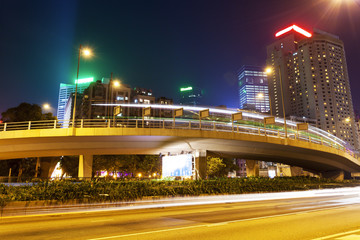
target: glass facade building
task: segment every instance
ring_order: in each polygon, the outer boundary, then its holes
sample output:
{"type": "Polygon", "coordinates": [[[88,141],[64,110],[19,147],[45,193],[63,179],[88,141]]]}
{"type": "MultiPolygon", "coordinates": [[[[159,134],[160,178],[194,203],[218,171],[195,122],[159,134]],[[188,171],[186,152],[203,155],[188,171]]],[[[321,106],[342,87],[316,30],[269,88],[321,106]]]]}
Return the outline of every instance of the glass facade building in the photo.
{"type": "MultiPolygon", "coordinates": [[[[58,104],[57,113],[57,117],[60,121],[61,120],[65,119],[65,108],[67,104],[68,100],[72,93],[75,93],[76,85],[74,84],[70,84],[60,83],[59,93],[58,104]]],[[[78,86],[78,93],[83,93],[84,90],[88,87],[89,87],[90,83],[93,82],[93,78],[88,78],[86,79],[79,79],[78,86]]]]}
{"type": "Polygon", "coordinates": [[[270,108],[268,88],[267,76],[264,72],[261,67],[253,66],[242,66],[238,73],[239,93],[239,108],[242,109],[252,110],[260,112],[269,112],[270,108]]]}

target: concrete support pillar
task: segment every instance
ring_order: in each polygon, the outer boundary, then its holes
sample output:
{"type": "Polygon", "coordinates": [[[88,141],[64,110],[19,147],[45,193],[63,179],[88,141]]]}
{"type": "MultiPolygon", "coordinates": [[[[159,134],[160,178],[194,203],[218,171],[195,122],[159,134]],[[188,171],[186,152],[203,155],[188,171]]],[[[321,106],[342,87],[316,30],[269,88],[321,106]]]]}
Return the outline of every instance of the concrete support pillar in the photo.
{"type": "MultiPolygon", "coordinates": [[[[41,157],[39,160],[41,172],[40,170],[40,177],[43,178],[50,178],[55,168],[57,163],[58,163],[59,159],[58,157],[41,157]]],[[[39,177],[39,174],[38,175],[39,177]]]]}
{"type": "Polygon", "coordinates": [[[246,173],[247,177],[252,177],[250,176],[258,177],[259,175],[259,166],[258,161],[254,160],[246,160],[246,173]]]}
{"type": "Polygon", "coordinates": [[[202,179],[206,178],[207,170],[207,152],[205,151],[201,151],[197,150],[195,154],[195,179],[202,179]]]}
{"type": "Polygon", "coordinates": [[[303,172],[301,167],[291,166],[290,165],[291,176],[302,176],[302,172],[303,172]]]}
{"type": "Polygon", "coordinates": [[[340,181],[344,180],[344,171],[340,170],[336,171],[332,171],[322,172],[321,175],[323,178],[329,178],[340,181]]]}
{"type": "Polygon", "coordinates": [[[79,163],[78,178],[81,179],[86,180],[90,180],[92,176],[92,175],[93,155],[85,154],[87,155],[79,155],[79,163]]]}

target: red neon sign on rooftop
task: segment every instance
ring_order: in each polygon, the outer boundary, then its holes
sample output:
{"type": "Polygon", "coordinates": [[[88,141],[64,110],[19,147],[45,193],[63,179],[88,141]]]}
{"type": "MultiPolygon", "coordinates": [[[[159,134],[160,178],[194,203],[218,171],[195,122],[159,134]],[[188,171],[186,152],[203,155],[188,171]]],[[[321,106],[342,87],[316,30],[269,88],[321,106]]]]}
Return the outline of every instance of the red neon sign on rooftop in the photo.
{"type": "Polygon", "coordinates": [[[275,34],[275,37],[278,37],[286,33],[291,31],[292,30],[301,34],[304,36],[309,38],[312,37],[312,34],[309,32],[301,28],[296,25],[291,25],[293,26],[290,26],[280,31],[275,34]]]}

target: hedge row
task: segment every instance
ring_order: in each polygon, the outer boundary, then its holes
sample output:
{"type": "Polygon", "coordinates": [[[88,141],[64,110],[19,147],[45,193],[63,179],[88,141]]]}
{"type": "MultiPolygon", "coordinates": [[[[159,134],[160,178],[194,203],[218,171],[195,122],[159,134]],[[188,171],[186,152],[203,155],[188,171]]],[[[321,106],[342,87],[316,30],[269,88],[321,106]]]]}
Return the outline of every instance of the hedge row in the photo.
{"type": "Polygon", "coordinates": [[[360,185],[359,181],[346,181],[338,182],[327,179],[323,179],[304,177],[295,177],[289,178],[284,177],[275,179],[265,178],[250,178],[228,179],[205,180],[189,181],[90,181],[84,181],[80,182],[64,181],[40,182],[25,186],[8,186],[0,183],[0,206],[5,206],[8,201],[14,201],[53,200],[63,202],[73,200],[91,202],[116,201],[123,201],[139,199],[149,196],[195,196],[203,194],[236,194],[262,192],[271,192],[290,191],[314,189],[330,187],[339,187],[360,185]]]}

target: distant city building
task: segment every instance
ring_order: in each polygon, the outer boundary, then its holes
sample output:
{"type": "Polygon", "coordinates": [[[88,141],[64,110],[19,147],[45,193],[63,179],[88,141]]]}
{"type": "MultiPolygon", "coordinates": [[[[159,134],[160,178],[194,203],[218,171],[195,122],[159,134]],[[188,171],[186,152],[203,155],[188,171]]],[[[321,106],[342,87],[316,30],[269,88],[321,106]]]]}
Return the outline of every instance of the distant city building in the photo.
{"type": "Polygon", "coordinates": [[[156,99],[156,103],[158,104],[165,105],[173,105],[173,99],[171,99],[164,97],[160,97],[156,99]]]}
{"type": "Polygon", "coordinates": [[[270,108],[268,88],[267,76],[263,69],[264,68],[253,66],[242,66],[238,73],[239,95],[239,108],[241,109],[254,110],[260,112],[269,112],[270,108]]]}
{"type": "MultiPolygon", "coordinates": [[[[84,94],[82,100],[81,111],[81,117],[86,119],[101,118],[112,118],[113,114],[114,106],[107,106],[95,105],[98,104],[113,104],[130,103],[131,93],[131,88],[126,84],[122,84],[122,83],[117,86],[114,84],[115,82],[108,79],[99,80],[90,84],[88,88],[84,90],[84,94]]],[[[122,114],[128,115],[128,108],[122,108],[122,114]]]]}
{"type": "Polygon", "coordinates": [[[246,160],[244,159],[236,159],[236,165],[238,166],[238,170],[236,172],[236,176],[239,177],[247,177],[246,166],[246,160]]]}
{"type": "MultiPolygon", "coordinates": [[[[172,118],[173,116],[173,110],[171,109],[156,109],[155,114],[156,117],[161,117],[172,118]]],[[[156,99],[156,104],[163,105],[173,105],[173,100],[165,97],[160,97],[156,99]]]]}
{"type": "Polygon", "coordinates": [[[356,128],[347,67],[343,42],[337,36],[315,29],[313,34],[294,25],[276,33],[277,40],[267,47],[267,64],[272,67],[273,72],[269,80],[269,91],[271,99],[272,111],[275,116],[283,117],[283,103],[286,116],[293,116],[310,119],[316,122],[316,126],[346,141],[356,148],[359,149],[359,143],[356,128]]]}
{"type": "Polygon", "coordinates": [[[202,92],[200,88],[190,86],[188,87],[180,88],[180,105],[195,106],[197,106],[201,104],[202,92]]]}
{"type": "MultiPolygon", "coordinates": [[[[62,83],[60,84],[58,102],[57,115],[57,119],[61,120],[65,119],[65,108],[67,104],[67,102],[72,93],[75,93],[76,86],[74,82],[74,84],[68,84],[62,83]]],[[[83,79],[79,79],[78,84],[78,93],[82,93],[94,80],[93,78],[85,78],[83,79]]]]}
{"type": "MultiPolygon", "coordinates": [[[[154,104],[155,102],[155,97],[154,97],[151,89],[147,89],[138,87],[136,87],[132,90],[131,95],[131,103],[140,104],[154,104]]],[[[142,115],[142,108],[131,108],[130,112],[131,116],[136,116],[141,117],[142,115]]],[[[152,115],[154,114],[154,110],[152,110],[152,115]]]]}
{"type": "Polygon", "coordinates": [[[154,97],[151,89],[148,89],[136,87],[132,90],[131,95],[131,101],[132,103],[143,104],[154,104],[155,102],[155,97],[154,97]]]}

